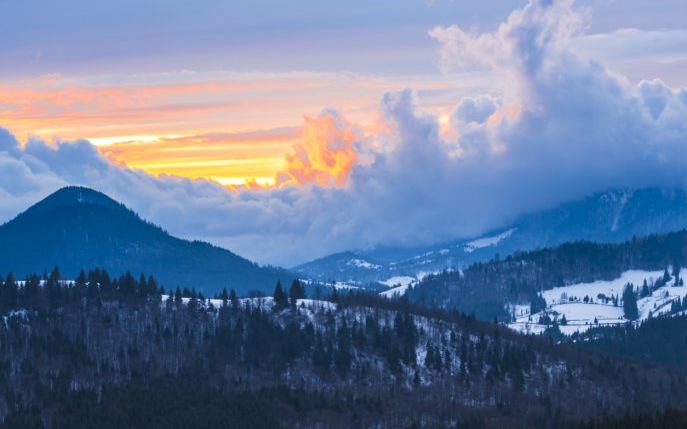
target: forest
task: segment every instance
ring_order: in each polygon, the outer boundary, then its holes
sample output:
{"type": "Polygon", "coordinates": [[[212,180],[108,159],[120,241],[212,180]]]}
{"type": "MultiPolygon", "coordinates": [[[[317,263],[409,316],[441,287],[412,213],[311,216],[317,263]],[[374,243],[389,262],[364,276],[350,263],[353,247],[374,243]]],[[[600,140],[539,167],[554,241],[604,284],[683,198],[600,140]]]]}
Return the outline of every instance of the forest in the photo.
{"type": "Polygon", "coordinates": [[[453,310],[432,309],[406,299],[391,300],[368,294],[336,291],[322,300],[306,299],[304,285],[295,280],[288,288],[277,283],[272,297],[240,297],[230,289],[209,300],[192,289],[167,291],[151,277],[126,274],[111,278],[103,268],[81,273],[74,281],[66,281],[58,270],[19,281],[9,274],[0,285],[4,323],[0,323],[0,412],[3,428],[134,427],[341,428],[348,427],[393,428],[556,428],[604,415],[687,406],[687,383],[681,370],[652,365],[567,344],[556,344],[546,337],[525,337],[503,327],[453,310]]]}

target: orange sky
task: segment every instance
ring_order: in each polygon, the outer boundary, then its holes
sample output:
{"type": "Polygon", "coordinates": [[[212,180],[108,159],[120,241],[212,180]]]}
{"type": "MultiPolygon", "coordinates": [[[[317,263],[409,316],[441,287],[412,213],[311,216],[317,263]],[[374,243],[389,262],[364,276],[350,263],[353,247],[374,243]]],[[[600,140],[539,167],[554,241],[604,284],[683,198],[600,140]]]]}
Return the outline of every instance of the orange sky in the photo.
{"type": "MultiPolygon", "coordinates": [[[[321,123],[333,120],[316,116],[326,107],[331,106],[342,112],[347,119],[363,127],[374,127],[378,100],[385,91],[410,86],[428,91],[426,108],[449,110],[441,98],[445,92],[454,91],[455,84],[442,77],[395,82],[343,73],[254,73],[215,73],[207,76],[185,73],[153,79],[110,77],[95,81],[70,80],[57,75],[48,75],[32,81],[0,83],[0,123],[24,142],[33,135],[48,140],[56,138],[64,140],[89,139],[108,159],[155,174],[167,174],[195,178],[209,178],[226,185],[237,185],[253,179],[260,184],[273,184],[277,173],[295,168],[303,154],[322,161],[326,177],[317,176],[318,166],[298,165],[302,173],[292,175],[293,183],[308,181],[323,183],[348,171],[355,160],[350,146],[328,155],[311,142],[329,138],[321,123]]],[[[337,138],[350,142],[354,139],[351,129],[337,131],[337,138]]],[[[341,181],[334,179],[332,185],[342,185],[341,181]]],[[[478,85],[477,79],[469,84],[478,85]]]]}

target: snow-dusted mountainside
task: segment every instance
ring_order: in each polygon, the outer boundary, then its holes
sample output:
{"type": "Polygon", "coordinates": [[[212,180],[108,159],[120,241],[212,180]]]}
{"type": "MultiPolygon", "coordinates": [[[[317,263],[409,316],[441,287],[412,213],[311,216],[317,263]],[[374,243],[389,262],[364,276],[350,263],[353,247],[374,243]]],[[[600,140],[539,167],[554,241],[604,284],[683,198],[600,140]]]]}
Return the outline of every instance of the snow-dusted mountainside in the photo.
{"type": "Polygon", "coordinates": [[[670,232],[687,228],[687,192],[682,189],[665,189],[649,188],[636,190],[616,190],[600,193],[546,210],[522,216],[510,225],[473,238],[456,240],[420,248],[382,248],[368,251],[346,252],[330,256],[298,266],[294,269],[306,277],[323,281],[332,280],[362,283],[374,281],[381,282],[396,276],[407,276],[419,279],[426,274],[439,272],[446,269],[461,269],[472,263],[491,259],[498,255],[504,257],[520,250],[529,250],[554,246],[567,242],[582,240],[613,243],[628,240],[635,236],[670,232]]]}
{"type": "Polygon", "coordinates": [[[652,317],[657,317],[673,313],[679,313],[683,311],[681,304],[687,294],[687,287],[677,285],[673,278],[663,286],[656,282],[664,276],[664,271],[628,270],[616,279],[609,281],[598,281],[558,287],[542,292],[542,296],[546,302],[546,308],[533,314],[530,313],[530,305],[513,305],[512,310],[515,321],[509,324],[512,329],[525,333],[541,333],[555,321],[562,333],[567,335],[584,331],[596,326],[624,324],[631,321],[624,316],[622,297],[623,291],[627,284],[631,284],[637,295],[638,318],[632,323],[639,323],[652,317]],[[642,297],[642,288],[645,280],[650,292],[642,297]]]}

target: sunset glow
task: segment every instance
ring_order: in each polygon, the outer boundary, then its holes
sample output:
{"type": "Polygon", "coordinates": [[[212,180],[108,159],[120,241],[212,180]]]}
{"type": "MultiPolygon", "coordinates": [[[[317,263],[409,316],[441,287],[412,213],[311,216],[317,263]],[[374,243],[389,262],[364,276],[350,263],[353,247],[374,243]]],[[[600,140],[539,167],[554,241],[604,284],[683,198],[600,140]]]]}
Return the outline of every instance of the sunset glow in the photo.
{"type": "Polygon", "coordinates": [[[0,2],[0,172],[0,218],[8,220],[35,201],[66,185],[88,186],[112,196],[181,237],[205,240],[262,263],[290,265],[337,252],[380,246],[420,246],[460,237],[471,237],[504,225],[510,218],[595,192],[618,187],[683,183],[672,160],[681,160],[687,113],[687,34],[679,1],[657,0],[653,3],[580,0],[501,2],[460,2],[441,0],[319,2],[307,0],[305,4],[271,1],[201,2],[108,2],[24,0],[0,2]]]}
{"type": "MultiPolygon", "coordinates": [[[[113,162],[144,170],[154,175],[164,174],[195,178],[209,178],[226,185],[236,185],[252,180],[262,185],[273,185],[279,172],[291,169],[301,171],[289,180],[290,185],[308,182],[341,186],[356,157],[352,149],[326,154],[313,146],[311,141],[328,137],[313,130],[314,120],[308,118],[336,98],[338,108],[343,107],[349,117],[362,126],[374,119],[377,100],[386,89],[403,87],[410,82],[386,82],[348,74],[297,73],[258,76],[245,74],[206,81],[201,77],[181,73],[164,79],[186,81],[142,85],[133,78],[131,83],[115,85],[95,85],[65,81],[58,75],[43,76],[33,81],[0,84],[0,113],[4,120],[3,125],[20,138],[38,137],[65,140],[87,139],[113,162]],[[327,179],[318,172],[321,166],[299,165],[297,152],[312,149],[327,171],[327,179]]],[[[442,77],[435,81],[417,82],[433,91],[451,91],[451,83],[442,77]]],[[[440,105],[446,112],[451,106],[440,105]]]]}

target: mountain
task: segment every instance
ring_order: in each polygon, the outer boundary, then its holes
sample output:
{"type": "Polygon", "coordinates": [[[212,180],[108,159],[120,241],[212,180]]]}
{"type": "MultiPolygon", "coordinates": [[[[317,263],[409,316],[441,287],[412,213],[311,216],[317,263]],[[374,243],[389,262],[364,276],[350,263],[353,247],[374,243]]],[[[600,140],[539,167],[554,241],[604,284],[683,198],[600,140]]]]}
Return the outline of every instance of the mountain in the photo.
{"type": "Polygon", "coordinates": [[[305,276],[317,280],[334,280],[349,282],[383,281],[394,276],[410,276],[420,278],[428,273],[463,268],[474,262],[486,261],[498,255],[504,257],[520,250],[524,251],[554,246],[570,241],[583,240],[608,243],[621,242],[636,236],[676,231],[687,227],[687,192],[683,189],[646,188],[634,190],[614,190],[595,194],[583,199],[570,202],[545,210],[522,216],[511,224],[478,237],[455,240],[424,247],[403,249],[393,248],[381,248],[369,251],[344,252],[303,264],[293,269],[305,276]],[[371,265],[355,263],[366,260],[371,265]]]}
{"type": "Polygon", "coordinates": [[[45,198],[0,228],[0,273],[12,272],[19,278],[37,272],[50,272],[56,265],[66,277],[75,278],[81,269],[100,267],[115,275],[130,271],[136,276],[142,273],[155,276],[164,287],[195,287],[207,294],[233,288],[241,295],[253,290],[272,291],[277,280],[288,283],[294,277],[284,270],[259,266],[227,250],[200,241],[188,241],[173,237],[161,228],[143,220],[134,212],[102,193],[84,187],[66,187],[45,198]]]}

